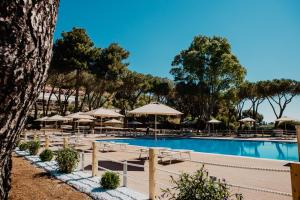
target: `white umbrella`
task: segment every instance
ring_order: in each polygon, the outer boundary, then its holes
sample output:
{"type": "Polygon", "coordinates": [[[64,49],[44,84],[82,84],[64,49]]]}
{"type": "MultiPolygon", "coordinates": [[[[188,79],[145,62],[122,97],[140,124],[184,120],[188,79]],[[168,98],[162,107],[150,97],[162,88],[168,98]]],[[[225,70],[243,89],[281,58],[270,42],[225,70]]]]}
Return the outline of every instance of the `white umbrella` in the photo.
{"type": "Polygon", "coordinates": [[[76,112],[78,113],[74,113],[66,116],[66,118],[79,119],[91,119],[91,120],[95,119],[95,118],[82,112],[76,112]]]}
{"type": "Polygon", "coordinates": [[[66,121],[71,120],[71,119],[63,117],[63,116],[58,115],[54,115],[54,116],[49,117],[44,121],[56,121],[54,122],[61,121],[66,121]]]}
{"type": "Polygon", "coordinates": [[[286,122],[291,122],[298,121],[294,118],[288,117],[287,116],[283,116],[283,117],[277,119],[274,121],[281,123],[281,122],[285,124],[285,131],[287,131],[286,124],[286,122]]]}
{"type": "Polygon", "coordinates": [[[279,118],[274,121],[281,122],[287,122],[298,121],[294,118],[292,118],[290,117],[285,116],[280,118],[279,118]]]}
{"type": "Polygon", "coordinates": [[[206,123],[214,124],[223,123],[221,121],[214,119],[211,120],[206,123]]]}
{"type": "Polygon", "coordinates": [[[132,121],[127,123],[129,125],[142,125],[143,123],[136,121],[132,121]]]}
{"type": "Polygon", "coordinates": [[[91,111],[89,111],[84,113],[84,114],[94,116],[105,118],[104,117],[110,118],[117,117],[125,117],[119,113],[116,112],[110,109],[100,108],[99,108],[91,111]]]}
{"type": "Polygon", "coordinates": [[[212,124],[213,128],[214,131],[214,124],[216,124],[223,123],[221,121],[214,119],[211,120],[206,123],[212,124]]]}
{"type": "Polygon", "coordinates": [[[39,118],[34,121],[36,121],[45,122],[48,118],[46,115],[45,117],[39,118]]]}
{"type": "Polygon", "coordinates": [[[93,120],[91,119],[79,119],[75,121],[79,123],[84,123],[93,122],[93,120]]]}
{"type": "Polygon", "coordinates": [[[257,121],[249,117],[245,118],[242,119],[238,121],[240,122],[244,122],[242,123],[249,122],[253,122],[257,121]]]}
{"type": "MultiPolygon", "coordinates": [[[[244,118],[240,120],[239,121],[239,122],[246,123],[251,123],[249,124],[254,123],[257,121],[249,117],[245,117],[247,118],[244,118]]],[[[251,129],[251,124],[250,126],[250,131],[251,129]]]]}
{"type": "Polygon", "coordinates": [[[156,133],[157,125],[156,123],[157,119],[157,115],[180,115],[184,114],[170,107],[163,104],[157,103],[151,103],[149,104],[148,104],[133,110],[128,112],[128,113],[136,115],[154,115],[155,117],[155,130],[154,132],[155,136],[155,140],[156,138],[156,133]]]}
{"type": "Polygon", "coordinates": [[[104,124],[123,124],[123,122],[119,120],[113,119],[111,120],[105,121],[104,124]]]}
{"type": "MultiPolygon", "coordinates": [[[[116,112],[111,109],[99,108],[97,109],[95,109],[84,113],[84,114],[94,116],[100,117],[100,118],[101,128],[102,126],[102,118],[108,118],[121,117],[125,117],[119,113],[116,112]]],[[[102,132],[102,127],[100,130],[101,134],[102,132]]]]}
{"type": "MultiPolygon", "coordinates": [[[[86,113],[80,112],[76,112],[78,113],[74,113],[66,116],[66,118],[77,119],[78,119],[77,121],[81,119],[92,120],[96,119],[95,118],[89,115],[84,114],[86,113]]],[[[78,130],[78,135],[80,131],[79,132],[79,127],[78,130]]],[[[77,122],[78,124],[79,126],[79,122],[77,122]]]]}

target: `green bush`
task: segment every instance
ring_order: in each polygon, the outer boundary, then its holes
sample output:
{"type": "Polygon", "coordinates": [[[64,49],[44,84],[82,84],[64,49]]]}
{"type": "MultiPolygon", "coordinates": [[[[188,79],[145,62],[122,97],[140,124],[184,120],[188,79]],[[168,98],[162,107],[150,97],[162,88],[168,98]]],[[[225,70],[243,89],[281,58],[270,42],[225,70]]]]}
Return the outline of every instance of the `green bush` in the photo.
{"type": "Polygon", "coordinates": [[[230,194],[229,188],[226,184],[224,179],[223,181],[218,180],[218,181],[213,178],[209,177],[208,172],[204,170],[204,166],[191,175],[186,173],[182,173],[177,181],[171,175],[171,182],[174,186],[166,189],[162,189],[163,194],[162,195],[162,199],[183,200],[226,200],[233,199],[240,200],[244,197],[240,194],[230,194]]]}
{"type": "Polygon", "coordinates": [[[100,183],[103,188],[106,189],[115,189],[119,186],[120,182],[120,180],[119,175],[113,172],[106,172],[102,175],[100,183]]]}
{"type": "Polygon", "coordinates": [[[37,155],[40,147],[40,142],[38,141],[29,141],[28,144],[28,148],[30,155],[37,155]]]}
{"type": "Polygon", "coordinates": [[[58,151],[57,154],[56,160],[59,167],[59,170],[64,173],[71,173],[76,167],[79,161],[79,154],[76,150],[69,148],[65,148],[58,151]]]}
{"type": "Polygon", "coordinates": [[[28,150],[28,143],[26,142],[21,142],[18,146],[21,151],[25,151],[28,150]]]}
{"type": "Polygon", "coordinates": [[[39,159],[40,158],[42,162],[51,161],[53,157],[53,153],[50,149],[46,149],[39,155],[39,159]]]}

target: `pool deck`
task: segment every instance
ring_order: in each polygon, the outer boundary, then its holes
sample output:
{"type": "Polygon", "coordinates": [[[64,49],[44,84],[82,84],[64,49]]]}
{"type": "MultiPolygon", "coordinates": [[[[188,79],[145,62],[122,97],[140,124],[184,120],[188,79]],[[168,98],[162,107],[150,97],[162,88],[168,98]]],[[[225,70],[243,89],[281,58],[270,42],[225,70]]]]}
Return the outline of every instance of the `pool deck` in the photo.
{"type": "MultiPolygon", "coordinates": [[[[266,159],[249,158],[247,157],[212,154],[207,153],[193,152],[192,155],[192,160],[205,163],[205,167],[208,171],[210,176],[214,176],[221,180],[225,179],[228,184],[238,186],[240,187],[231,187],[232,192],[237,193],[242,193],[245,199],[249,200],[254,199],[268,200],[281,199],[292,199],[291,196],[282,195],[259,191],[255,191],[256,189],[273,191],[291,194],[291,186],[289,168],[286,164],[290,161],[285,161],[266,159]],[[252,189],[246,189],[243,187],[250,188],[252,189]]],[[[148,192],[148,185],[147,181],[148,175],[148,160],[145,160],[145,171],[129,171],[128,173],[130,177],[128,178],[129,187],[137,191],[147,194],[148,192]]],[[[138,157],[137,150],[139,149],[135,146],[130,146],[125,150],[119,150],[115,152],[99,153],[98,152],[100,167],[102,162],[106,162],[110,159],[119,161],[126,160],[136,161],[138,157]]],[[[181,162],[163,165],[158,164],[158,168],[173,172],[193,172],[200,168],[203,164],[199,163],[187,161],[181,162]]],[[[164,188],[165,185],[170,185],[169,181],[172,174],[158,170],[158,183],[159,188],[164,188]]],[[[271,141],[266,138],[262,138],[260,141],[271,141]]],[[[111,163],[111,169],[115,168],[113,163],[111,163]]],[[[91,156],[87,159],[91,161],[91,156]]],[[[210,140],[214,138],[206,138],[210,140]]],[[[279,140],[271,140],[275,142],[279,140]]],[[[100,175],[103,173],[100,170],[100,175]]],[[[259,138],[255,138],[257,141],[259,138]]]]}
{"type": "MultiPolygon", "coordinates": [[[[230,188],[233,193],[242,193],[246,200],[258,199],[263,200],[272,200],[277,199],[288,200],[292,199],[291,195],[291,186],[289,168],[287,165],[290,161],[285,161],[266,159],[249,158],[247,157],[212,154],[207,153],[193,152],[192,155],[192,160],[197,162],[186,161],[182,162],[158,164],[158,168],[165,171],[157,170],[158,184],[158,188],[165,188],[165,185],[170,186],[170,174],[164,171],[177,172],[175,173],[185,172],[192,173],[198,169],[203,165],[199,162],[205,163],[204,167],[208,170],[210,176],[214,176],[222,180],[224,178],[229,185],[233,185],[235,186],[230,188]],[[267,190],[270,192],[264,192],[260,190],[267,190]],[[279,193],[283,194],[275,194],[279,193]]],[[[109,160],[123,161],[125,160],[134,162],[140,164],[144,164],[144,169],[137,169],[133,168],[128,170],[128,187],[143,194],[148,195],[148,160],[140,161],[138,159],[139,155],[138,151],[138,147],[129,145],[126,150],[119,149],[114,152],[100,152],[97,154],[99,161],[99,165],[112,170],[122,172],[122,166],[109,160]]],[[[118,139],[114,137],[99,137],[95,136],[90,136],[82,140],[83,145],[78,149],[86,150],[84,167],[85,165],[85,172],[91,173],[91,164],[92,162],[91,147],[93,141],[101,139],[118,139]]],[[[256,141],[282,141],[287,142],[287,140],[271,140],[268,138],[252,138],[256,141]]],[[[206,139],[237,139],[235,138],[223,138],[209,137],[206,139]]],[[[99,170],[99,176],[103,175],[103,170],[99,170]]],[[[251,140],[253,139],[240,138],[243,140],[251,140]]],[[[295,142],[295,140],[288,140],[288,142],[295,142]]],[[[175,177],[178,175],[172,175],[175,177]]]]}

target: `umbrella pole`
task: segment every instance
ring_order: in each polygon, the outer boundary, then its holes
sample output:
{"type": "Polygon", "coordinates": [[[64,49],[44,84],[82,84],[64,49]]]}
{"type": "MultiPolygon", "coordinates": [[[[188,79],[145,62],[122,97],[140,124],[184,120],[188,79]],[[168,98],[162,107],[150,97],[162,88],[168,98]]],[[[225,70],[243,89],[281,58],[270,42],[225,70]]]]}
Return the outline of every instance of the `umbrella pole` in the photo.
{"type": "Polygon", "coordinates": [[[157,122],[156,124],[157,119],[157,115],[155,115],[155,128],[154,132],[155,140],[157,140],[156,129],[157,131],[157,122]]]}
{"type": "Polygon", "coordinates": [[[100,130],[100,134],[102,134],[102,117],[100,117],[100,123],[101,125],[100,130]]]}

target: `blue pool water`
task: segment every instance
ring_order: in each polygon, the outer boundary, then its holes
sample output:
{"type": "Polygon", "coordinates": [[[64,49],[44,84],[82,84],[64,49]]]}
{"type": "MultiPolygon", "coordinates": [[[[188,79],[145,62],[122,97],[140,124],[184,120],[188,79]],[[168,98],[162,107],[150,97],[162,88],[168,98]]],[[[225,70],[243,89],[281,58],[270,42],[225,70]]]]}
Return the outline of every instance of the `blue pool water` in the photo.
{"type": "Polygon", "coordinates": [[[190,138],[178,139],[179,138],[173,139],[161,138],[156,141],[152,139],[121,139],[105,140],[108,141],[123,142],[132,145],[142,146],[149,147],[166,147],[174,149],[187,149],[199,152],[211,153],[220,154],[241,156],[272,159],[281,160],[298,161],[298,156],[297,143],[280,142],[258,141],[234,140],[227,139],[223,140],[217,139],[188,139],[190,138]]]}

